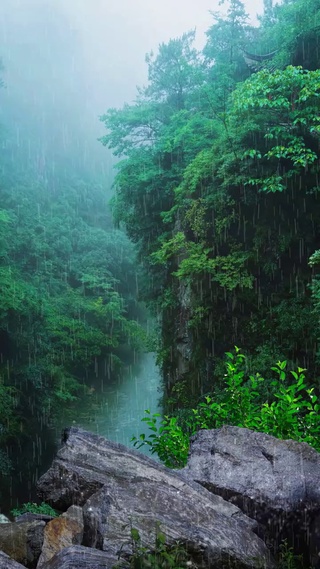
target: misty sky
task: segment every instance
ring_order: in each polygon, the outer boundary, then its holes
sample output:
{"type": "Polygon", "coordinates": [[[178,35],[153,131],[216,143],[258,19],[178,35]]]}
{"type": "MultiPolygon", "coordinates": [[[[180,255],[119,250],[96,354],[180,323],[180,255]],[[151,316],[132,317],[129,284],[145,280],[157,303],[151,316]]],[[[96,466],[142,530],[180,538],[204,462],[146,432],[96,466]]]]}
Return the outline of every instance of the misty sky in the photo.
{"type": "MultiPolygon", "coordinates": [[[[226,11],[226,4],[219,5],[219,0],[0,0],[0,22],[1,34],[7,48],[6,53],[0,52],[9,75],[11,66],[10,55],[11,45],[20,43],[21,65],[25,67],[29,65],[29,61],[23,61],[24,41],[38,43],[37,49],[40,61],[43,51],[52,50],[52,66],[56,57],[56,43],[52,35],[53,25],[49,22],[64,17],[71,32],[75,34],[77,44],[68,46],[67,60],[74,46],[75,56],[75,74],[84,74],[86,84],[82,86],[89,94],[88,106],[96,116],[103,113],[111,106],[121,106],[125,102],[130,102],[135,98],[136,87],[145,85],[147,77],[147,68],[144,55],[152,50],[156,53],[159,44],[180,36],[191,29],[197,29],[197,47],[201,48],[205,41],[205,32],[214,22],[210,11],[226,11]],[[43,43],[45,35],[42,30],[35,31],[37,19],[42,27],[44,21],[47,28],[47,46],[43,43]],[[82,47],[79,50],[79,40],[82,47]]],[[[263,8],[263,0],[245,0],[246,9],[254,21],[263,8]]],[[[61,34],[65,34],[65,22],[61,22],[61,34]]],[[[57,73],[60,64],[57,59],[57,73]]]]}
{"type": "MultiPolygon", "coordinates": [[[[200,48],[204,44],[205,31],[214,23],[209,11],[223,11],[224,6],[219,6],[219,0],[60,0],[62,5],[67,12],[73,24],[80,32],[85,44],[85,49],[91,66],[104,85],[112,80],[112,91],[116,94],[116,98],[112,97],[112,105],[121,104],[126,100],[130,100],[134,97],[136,84],[141,86],[145,83],[147,70],[144,61],[145,54],[152,50],[156,51],[159,43],[166,42],[171,38],[180,36],[186,31],[196,28],[197,32],[197,43],[200,48]]],[[[262,12],[263,0],[246,0],[245,5],[254,21],[257,14],[262,12]]],[[[103,99],[99,97],[99,105],[103,99]]],[[[105,97],[109,99],[106,92],[105,97]]]]}
{"type": "MultiPolygon", "coordinates": [[[[97,169],[111,168],[111,156],[97,139],[105,133],[104,125],[98,119],[111,107],[121,107],[126,102],[130,103],[135,99],[137,86],[143,87],[147,81],[147,67],[144,56],[152,50],[156,53],[160,43],[167,43],[170,38],[175,38],[192,29],[197,31],[197,47],[201,48],[205,42],[205,32],[215,22],[210,12],[225,11],[225,5],[219,6],[219,0],[0,0],[0,56],[4,65],[3,77],[7,88],[1,91],[0,124],[9,121],[19,140],[20,134],[24,130],[24,140],[31,148],[36,148],[36,157],[41,164],[61,161],[61,153],[65,156],[66,163],[102,164],[97,169]],[[66,151],[73,152],[71,161],[66,151]]],[[[263,8],[263,0],[245,0],[246,8],[254,21],[263,8]]]]}

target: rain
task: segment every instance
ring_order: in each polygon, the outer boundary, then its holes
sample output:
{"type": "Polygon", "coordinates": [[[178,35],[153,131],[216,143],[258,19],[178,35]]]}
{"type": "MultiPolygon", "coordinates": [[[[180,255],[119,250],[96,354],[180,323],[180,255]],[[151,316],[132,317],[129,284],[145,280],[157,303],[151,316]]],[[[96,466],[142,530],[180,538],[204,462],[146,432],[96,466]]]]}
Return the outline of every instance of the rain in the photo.
{"type": "MultiPolygon", "coordinates": [[[[12,509],[37,500],[36,483],[52,464],[66,427],[80,428],[139,451],[172,468],[183,468],[187,458],[186,439],[199,430],[220,427],[219,418],[214,422],[207,409],[229,410],[230,424],[279,436],[275,423],[270,427],[273,387],[270,369],[281,378],[296,378],[301,388],[277,386],[285,401],[297,404],[288,414],[297,417],[295,438],[318,449],[315,419],[319,387],[317,334],[320,309],[317,253],[320,249],[318,211],[319,124],[316,116],[317,72],[309,10],[294,21],[307,40],[287,40],[281,24],[281,3],[248,0],[243,4],[250,17],[243,16],[241,0],[162,0],[1,0],[0,15],[0,299],[0,513],[12,518],[12,509]],[[161,448],[159,425],[166,424],[180,442],[173,451],[161,448]],[[255,410],[255,417],[235,413],[246,400],[255,410]],[[306,398],[300,405],[311,412],[306,422],[297,407],[302,387],[306,398]],[[279,38],[273,36],[279,13],[279,38]],[[258,398],[258,404],[249,393],[249,385],[258,398]],[[303,73],[294,72],[305,62],[303,73]]],[[[291,438],[283,425],[282,438],[291,438]]]]}

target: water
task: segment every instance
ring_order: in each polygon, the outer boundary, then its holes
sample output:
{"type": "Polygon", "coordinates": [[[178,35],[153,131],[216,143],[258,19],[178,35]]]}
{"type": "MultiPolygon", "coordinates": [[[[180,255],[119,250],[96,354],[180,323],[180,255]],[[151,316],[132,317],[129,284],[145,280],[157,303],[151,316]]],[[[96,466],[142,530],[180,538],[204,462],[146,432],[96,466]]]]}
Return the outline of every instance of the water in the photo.
{"type": "Polygon", "coordinates": [[[145,429],[145,425],[141,421],[147,408],[153,412],[159,412],[160,384],[160,374],[155,361],[155,353],[146,353],[139,356],[136,363],[128,365],[120,376],[112,381],[105,379],[102,372],[91,382],[90,409],[89,415],[84,409],[78,409],[81,418],[77,422],[74,418],[71,422],[62,418],[59,422],[61,427],[72,424],[93,432],[114,441],[133,447],[130,441],[133,435],[138,435],[145,429]]]}
{"type": "MultiPolygon", "coordinates": [[[[125,366],[121,373],[115,374],[112,378],[107,378],[103,364],[97,366],[96,374],[89,380],[90,390],[89,394],[74,403],[71,409],[62,412],[50,429],[46,427],[33,436],[21,447],[11,448],[11,454],[15,463],[12,475],[3,479],[0,486],[0,512],[7,515],[12,508],[27,502],[36,500],[35,484],[37,480],[49,467],[60,445],[61,432],[64,428],[72,425],[77,426],[133,448],[130,441],[133,435],[137,436],[148,428],[141,421],[147,408],[152,412],[160,412],[159,403],[161,378],[153,353],[143,353],[135,356],[135,362],[125,366]]],[[[140,451],[149,454],[147,447],[142,447],[140,451]]]]}

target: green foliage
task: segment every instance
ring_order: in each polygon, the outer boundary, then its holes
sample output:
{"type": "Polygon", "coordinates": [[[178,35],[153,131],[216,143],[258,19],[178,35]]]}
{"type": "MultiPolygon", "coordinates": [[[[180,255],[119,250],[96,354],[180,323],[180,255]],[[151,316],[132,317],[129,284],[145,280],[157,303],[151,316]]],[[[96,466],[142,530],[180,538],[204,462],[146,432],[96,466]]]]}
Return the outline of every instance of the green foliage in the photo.
{"type": "Polygon", "coordinates": [[[239,247],[227,256],[212,256],[213,251],[209,248],[205,249],[203,243],[196,243],[187,241],[183,232],[177,232],[172,239],[166,241],[162,244],[161,249],[152,254],[151,257],[155,263],[167,263],[170,258],[174,255],[179,255],[181,259],[178,270],[171,274],[181,279],[187,279],[199,273],[208,273],[212,275],[212,280],[217,282],[228,290],[232,290],[238,286],[252,288],[253,277],[243,267],[249,256],[247,253],[239,251],[239,247]]]}
{"type": "Polygon", "coordinates": [[[134,569],[185,569],[191,565],[186,549],[178,542],[172,545],[168,545],[165,534],[161,530],[158,522],[155,529],[155,540],[154,547],[151,548],[143,545],[139,531],[135,527],[131,527],[130,532],[131,539],[130,543],[132,550],[130,557],[129,563],[121,561],[122,552],[119,553],[119,561],[114,567],[114,569],[128,566],[134,569]]]}
{"type": "Polygon", "coordinates": [[[262,18],[262,30],[261,39],[263,52],[266,53],[276,50],[275,57],[266,65],[282,68],[291,63],[295,65],[303,65],[307,69],[316,69],[318,66],[318,55],[314,51],[314,47],[317,46],[317,41],[320,19],[320,11],[318,2],[314,0],[297,0],[294,2],[283,2],[282,5],[276,4],[268,10],[269,14],[264,18],[262,18]]]}
{"type": "MultiPolygon", "coordinates": [[[[112,568],[119,569],[127,567],[135,569],[185,569],[188,567],[197,567],[191,560],[185,546],[177,542],[168,546],[165,534],[161,530],[160,523],[157,523],[155,529],[155,542],[153,547],[143,545],[139,530],[132,525],[130,527],[130,540],[128,543],[132,550],[132,554],[124,553],[122,547],[118,555],[118,561],[112,568]]],[[[292,548],[288,546],[287,540],[280,544],[277,561],[277,569],[299,569],[303,567],[302,556],[295,555],[292,548]]],[[[128,528],[125,525],[123,529],[128,528]]]]}
{"type": "Polygon", "coordinates": [[[185,463],[189,447],[189,439],[188,435],[184,433],[182,429],[179,425],[176,417],[165,416],[160,422],[161,415],[157,413],[151,415],[150,410],[146,410],[147,417],[143,417],[142,421],[145,422],[151,432],[147,438],[145,434],[140,434],[139,438],[133,436],[131,440],[136,448],[140,448],[146,444],[152,454],[156,453],[166,466],[173,468],[178,468],[185,463]]]}
{"type": "MultiPolygon", "coordinates": [[[[319,331],[320,320],[320,276],[318,272],[314,274],[314,276],[310,288],[312,292],[312,296],[314,309],[314,313],[317,319],[318,323],[318,329],[319,331]]],[[[316,268],[320,263],[320,250],[316,250],[311,256],[309,260],[309,264],[312,268],[316,268]]],[[[319,350],[317,354],[318,362],[319,360],[319,350]]],[[[318,341],[319,339],[319,332],[318,333],[318,341]]]]}
{"type": "MultiPolygon", "coordinates": [[[[77,212],[78,203],[72,204],[73,196],[70,190],[70,197],[62,196],[51,204],[49,211],[41,211],[41,205],[45,206],[46,196],[22,190],[19,186],[16,197],[11,194],[8,203],[10,214],[6,236],[7,257],[0,268],[0,278],[2,293],[0,304],[0,325],[9,346],[19,346],[20,362],[12,371],[12,380],[23,373],[29,384],[29,390],[36,389],[35,396],[41,408],[55,410],[61,403],[66,404],[75,400],[81,387],[74,373],[82,366],[89,367],[97,356],[110,356],[125,339],[138,347],[142,339],[139,326],[128,318],[126,303],[123,295],[128,295],[129,291],[121,273],[122,266],[135,281],[134,252],[120,232],[90,225],[77,212]],[[122,261],[124,245],[132,255],[132,259],[122,261]]],[[[23,397],[19,391],[17,398],[21,405],[23,397]]]]}
{"type": "Polygon", "coordinates": [[[285,70],[270,71],[266,69],[258,72],[248,79],[234,91],[230,120],[238,124],[240,120],[243,124],[252,118],[252,112],[255,112],[256,129],[258,124],[266,131],[264,137],[267,142],[266,153],[256,149],[247,149],[243,152],[242,160],[251,159],[261,160],[265,164],[265,159],[269,160],[279,174],[267,177],[264,172],[263,178],[250,178],[246,183],[258,186],[263,191],[271,192],[282,191],[286,188],[288,179],[302,172],[308,167],[315,172],[313,165],[317,160],[317,152],[311,147],[306,145],[306,136],[310,137],[310,146],[313,137],[317,137],[320,131],[320,120],[318,114],[320,91],[320,70],[312,71],[305,70],[301,67],[288,66],[285,70]],[[289,165],[281,174],[277,165],[281,159],[287,160],[289,165]]]}
{"type": "Polygon", "coordinates": [[[213,14],[213,24],[207,32],[208,41],[201,55],[192,48],[193,35],[189,34],[160,46],[158,54],[148,55],[149,83],[145,89],[138,89],[137,103],[109,111],[103,118],[107,131],[103,141],[122,160],[117,164],[115,211],[118,220],[124,223],[129,235],[136,243],[149,280],[142,289],[143,298],[161,312],[163,328],[159,349],[166,379],[166,401],[179,401],[172,389],[177,382],[186,383],[186,393],[206,392],[203,369],[209,369],[213,362],[218,367],[226,346],[241,342],[252,357],[270,347],[273,353],[278,346],[283,359],[302,362],[314,379],[318,372],[315,345],[319,336],[319,325],[316,284],[310,290],[311,272],[308,263],[311,252],[319,247],[317,236],[320,228],[319,189],[319,33],[319,8],[317,0],[288,2],[272,7],[269,2],[259,28],[252,28],[248,23],[243,3],[239,0],[226,2],[226,15],[213,14]],[[181,330],[182,321],[189,336],[188,357],[182,362],[178,347],[181,330]],[[247,64],[248,53],[257,55],[254,67],[247,64]],[[183,292],[186,286],[189,292],[187,301],[183,292]]]}
{"type": "MultiPolygon", "coordinates": [[[[16,436],[19,432],[19,423],[16,411],[18,399],[18,390],[9,384],[8,380],[5,380],[0,371],[0,445],[8,440],[9,437],[16,436]]],[[[6,451],[0,448],[0,475],[9,475],[12,465],[11,461],[6,451]]]]}
{"type": "Polygon", "coordinates": [[[303,561],[302,556],[295,555],[292,547],[289,547],[287,541],[281,543],[279,550],[279,556],[277,564],[277,569],[299,569],[303,567],[303,561]]]}
{"type": "MultiPolygon", "coordinates": [[[[15,140],[10,138],[12,125],[8,124],[7,138],[3,143],[7,150],[2,154],[0,167],[0,337],[1,351],[0,374],[0,445],[4,445],[13,438],[28,435],[36,426],[50,423],[55,415],[82,396],[84,391],[84,378],[93,368],[96,358],[120,362],[119,346],[126,343],[139,350],[146,338],[135,318],[137,312],[136,299],[140,276],[136,264],[136,250],[122,231],[113,229],[105,189],[96,179],[75,178],[71,167],[62,174],[57,164],[53,183],[48,172],[45,181],[39,174],[38,169],[27,165],[15,140]]],[[[1,454],[1,470],[7,472],[9,463],[4,450],[1,454]]]]}
{"type": "Polygon", "coordinates": [[[246,370],[246,358],[236,346],[235,353],[227,352],[226,357],[223,392],[220,392],[218,398],[215,394],[206,396],[204,401],[199,403],[188,415],[181,427],[177,418],[166,416],[159,422],[159,414],[150,415],[150,411],[146,411],[148,416],[142,419],[148,426],[151,432],[148,436],[141,434],[139,438],[133,437],[134,446],[148,445],[152,453],[156,453],[166,466],[173,468],[185,466],[189,447],[189,437],[201,429],[219,428],[225,425],[232,425],[266,433],[282,439],[291,439],[307,443],[320,452],[320,407],[314,387],[308,388],[305,380],[304,369],[300,368],[291,372],[290,380],[286,371],[287,361],[279,362],[271,368],[277,377],[268,384],[267,400],[264,387],[265,379],[258,373],[249,375],[246,370]]]}
{"type": "Polygon", "coordinates": [[[12,509],[11,513],[15,518],[25,513],[29,513],[40,514],[48,515],[53,517],[57,517],[58,513],[49,505],[44,502],[40,504],[28,502],[29,503],[23,503],[21,507],[12,509]]]}

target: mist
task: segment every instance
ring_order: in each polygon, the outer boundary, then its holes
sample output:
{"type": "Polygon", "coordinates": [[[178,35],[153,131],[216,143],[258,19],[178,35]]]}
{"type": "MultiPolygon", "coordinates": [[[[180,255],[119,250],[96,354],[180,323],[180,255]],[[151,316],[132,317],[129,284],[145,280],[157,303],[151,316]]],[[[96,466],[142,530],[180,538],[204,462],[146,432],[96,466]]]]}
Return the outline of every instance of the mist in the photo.
{"type": "MultiPolygon", "coordinates": [[[[224,9],[216,2],[202,0],[198,2],[177,0],[173,12],[170,0],[160,2],[144,0],[111,2],[107,0],[57,0],[2,0],[0,14],[1,35],[0,52],[4,68],[3,76],[6,89],[2,90],[0,120],[3,125],[11,124],[11,138],[22,163],[33,164],[40,177],[46,169],[56,180],[58,171],[73,168],[77,175],[87,173],[104,181],[108,190],[112,176],[113,160],[110,154],[97,140],[103,133],[103,127],[98,118],[110,107],[118,107],[135,99],[136,86],[143,86],[147,80],[146,52],[157,51],[158,45],[191,29],[197,29],[197,47],[202,47],[205,40],[205,32],[213,22],[212,15],[208,12],[224,9]]],[[[257,12],[262,11],[262,1],[249,0],[246,5],[254,21],[257,12]]]]}

